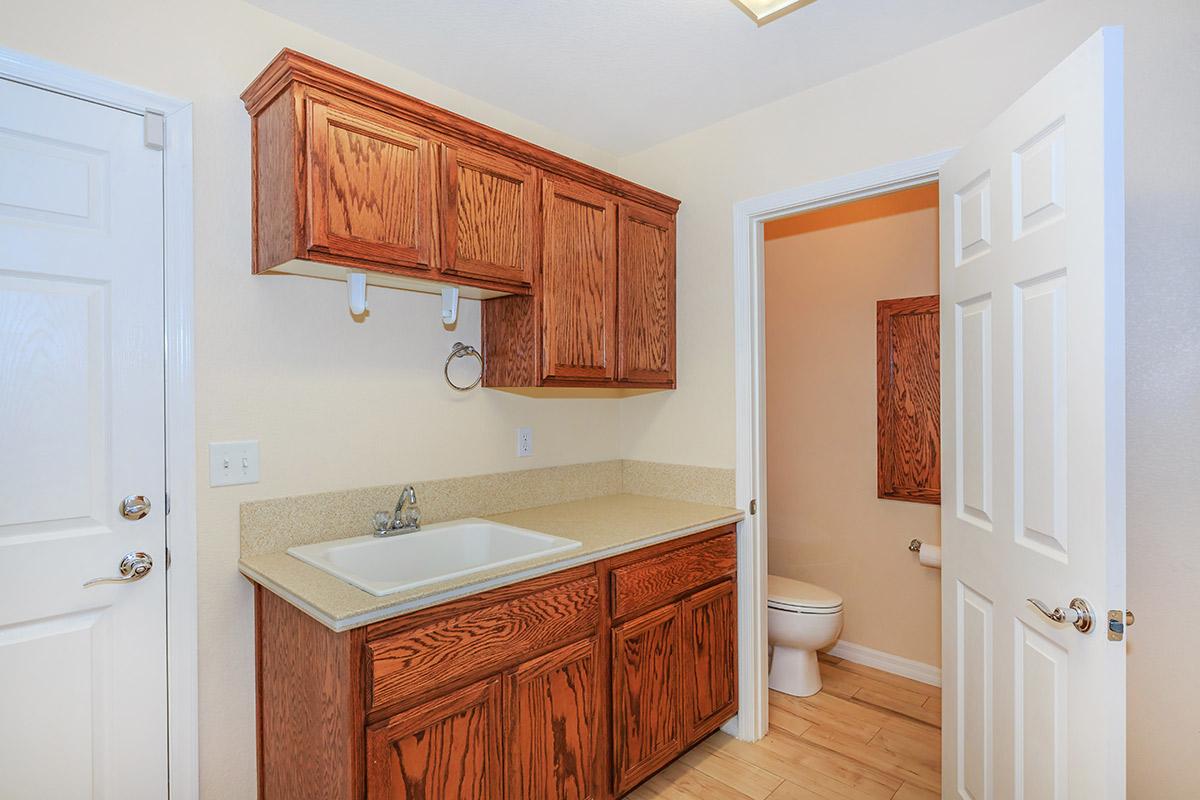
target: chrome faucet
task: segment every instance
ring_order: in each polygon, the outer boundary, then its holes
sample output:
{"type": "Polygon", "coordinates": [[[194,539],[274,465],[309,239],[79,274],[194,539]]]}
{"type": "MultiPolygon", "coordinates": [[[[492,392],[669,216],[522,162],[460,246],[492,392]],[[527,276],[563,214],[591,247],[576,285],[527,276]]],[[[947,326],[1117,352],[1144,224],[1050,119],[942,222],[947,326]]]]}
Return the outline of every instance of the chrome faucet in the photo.
{"type": "Polygon", "coordinates": [[[390,515],[385,511],[377,512],[374,517],[375,531],[375,536],[388,536],[419,531],[421,514],[417,502],[415,490],[412,485],[406,485],[403,489],[394,510],[390,515]]]}

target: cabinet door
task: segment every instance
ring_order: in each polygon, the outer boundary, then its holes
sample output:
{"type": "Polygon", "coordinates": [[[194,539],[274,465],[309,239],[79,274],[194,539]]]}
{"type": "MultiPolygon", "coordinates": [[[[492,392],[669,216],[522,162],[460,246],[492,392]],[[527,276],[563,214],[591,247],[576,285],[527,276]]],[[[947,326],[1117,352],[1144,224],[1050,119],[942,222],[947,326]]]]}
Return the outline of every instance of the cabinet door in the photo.
{"type": "Polygon", "coordinates": [[[624,623],[613,630],[612,674],[613,696],[613,754],[616,791],[622,793],[677,756],[681,750],[682,736],[680,712],[680,641],[679,604],[673,604],[624,623]]]}
{"type": "Polygon", "coordinates": [[[523,664],[506,677],[506,717],[510,727],[507,739],[508,800],[586,800],[595,796],[596,752],[593,735],[597,692],[597,641],[593,637],[565,647],[523,664]]]}
{"type": "Polygon", "coordinates": [[[618,378],[623,381],[674,387],[675,377],[675,222],[673,216],[624,201],[620,206],[618,283],[619,287],[618,378]]]}
{"type": "Polygon", "coordinates": [[[426,269],[430,266],[432,197],[430,141],[420,130],[376,112],[339,102],[335,105],[316,97],[307,98],[308,140],[308,248],[352,258],[368,260],[385,265],[426,269]]]}
{"type": "Polygon", "coordinates": [[[369,728],[367,732],[367,766],[368,800],[452,800],[458,798],[503,799],[503,781],[500,754],[501,718],[501,685],[498,677],[485,680],[398,714],[369,728]]]}
{"type": "Polygon", "coordinates": [[[726,581],[683,599],[681,607],[683,654],[683,693],[682,706],[685,744],[690,744],[713,731],[735,712],[737,700],[737,631],[735,582],[726,581]]]}
{"type": "Polygon", "coordinates": [[[536,255],[536,223],[537,195],[536,170],[528,165],[492,154],[457,146],[445,145],[441,149],[439,180],[440,270],[446,273],[525,286],[531,285],[536,255]]]}
{"type": "Polygon", "coordinates": [[[544,327],[543,379],[590,380],[611,380],[615,375],[615,354],[614,350],[617,270],[616,253],[617,207],[612,198],[604,193],[556,179],[546,178],[543,182],[543,255],[542,286],[544,327]]]}

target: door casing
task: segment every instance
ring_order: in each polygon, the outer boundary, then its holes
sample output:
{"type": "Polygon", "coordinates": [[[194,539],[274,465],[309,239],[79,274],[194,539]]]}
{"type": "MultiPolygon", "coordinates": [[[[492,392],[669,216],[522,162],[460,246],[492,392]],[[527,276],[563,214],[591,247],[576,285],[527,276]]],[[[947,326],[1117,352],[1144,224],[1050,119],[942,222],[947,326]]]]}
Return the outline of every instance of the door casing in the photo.
{"type": "Polygon", "coordinates": [[[169,503],[166,532],[170,566],[167,573],[168,677],[168,736],[169,792],[172,800],[192,800],[199,797],[197,673],[197,572],[195,438],[195,399],[193,369],[193,290],[192,103],[136,88],[12,50],[0,48],[0,78],[143,115],[150,110],[164,115],[163,177],[166,404],[166,484],[169,503]]]}

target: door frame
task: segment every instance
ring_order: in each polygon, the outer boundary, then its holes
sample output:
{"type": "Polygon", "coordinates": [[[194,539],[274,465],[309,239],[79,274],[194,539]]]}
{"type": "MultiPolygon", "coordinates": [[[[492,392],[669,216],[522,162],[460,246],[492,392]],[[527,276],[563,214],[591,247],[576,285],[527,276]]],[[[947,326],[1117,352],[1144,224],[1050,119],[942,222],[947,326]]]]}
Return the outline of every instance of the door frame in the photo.
{"type": "Polygon", "coordinates": [[[742,740],[755,740],[767,734],[768,721],[767,656],[767,510],[765,438],[764,223],[777,218],[875,196],[937,181],[940,167],[958,151],[954,148],[740,201],[733,206],[733,281],[734,285],[736,457],[736,505],[747,510],[752,500],[757,500],[757,513],[749,516],[740,524],[738,547],[739,714],[726,729],[742,740]]]}
{"type": "Polygon", "coordinates": [[[164,114],[163,180],[166,442],[166,485],[170,512],[166,519],[167,572],[168,790],[172,800],[192,800],[199,797],[198,757],[196,459],[193,348],[194,263],[192,135],[192,103],[120,83],[13,50],[0,48],[0,78],[138,114],[151,110],[164,114]]]}

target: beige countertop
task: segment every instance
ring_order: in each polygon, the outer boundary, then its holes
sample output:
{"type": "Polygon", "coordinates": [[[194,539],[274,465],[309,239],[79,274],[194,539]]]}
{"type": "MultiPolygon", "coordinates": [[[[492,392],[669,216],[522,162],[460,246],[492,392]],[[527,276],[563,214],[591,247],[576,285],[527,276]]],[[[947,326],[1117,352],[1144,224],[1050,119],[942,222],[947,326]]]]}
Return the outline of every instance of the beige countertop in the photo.
{"type": "Polygon", "coordinates": [[[744,514],[739,509],[630,494],[617,494],[486,516],[496,522],[581,541],[582,546],[568,552],[485,571],[377,598],[282,551],[244,556],[238,563],[242,573],[336,631],[348,630],[491,588],[512,583],[741,520],[744,514]]]}

